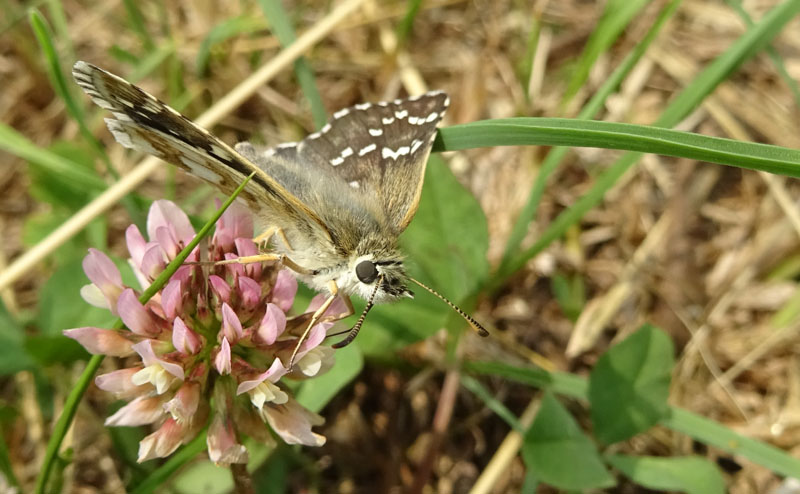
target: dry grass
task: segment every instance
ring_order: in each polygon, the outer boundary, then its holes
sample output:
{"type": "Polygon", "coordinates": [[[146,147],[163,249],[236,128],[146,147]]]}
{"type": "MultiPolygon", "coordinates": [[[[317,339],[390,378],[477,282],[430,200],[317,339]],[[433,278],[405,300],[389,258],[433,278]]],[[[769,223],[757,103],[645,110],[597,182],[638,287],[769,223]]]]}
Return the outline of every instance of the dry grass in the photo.
{"type": "MultiPolygon", "coordinates": [[[[797,323],[777,324],[773,315],[796,297],[800,225],[797,208],[800,186],[793,180],[689,161],[648,155],[568,236],[533,260],[493,300],[483,300],[480,315],[500,330],[491,351],[528,360],[531,349],[557,369],[584,374],[608,345],[648,320],[670,333],[680,353],[670,401],[741,432],[800,455],[800,347],[797,323]],[[566,318],[550,292],[549,277],[556,273],[578,274],[587,286],[587,306],[576,324],[566,318]]],[[[445,1],[424,2],[407,45],[394,53],[394,27],[404,14],[403,2],[373,2],[339,26],[313,50],[310,60],[328,110],[429,87],[447,89],[453,101],[448,124],[522,115],[556,117],[567,71],[603,12],[599,4],[577,1],[445,1]],[[544,21],[531,84],[524,88],[518,78],[534,13],[544,21]]],[[[326,407],[328,445],[304,452],[320,473],[321,492],[402,492],[414,485],[425,466],[432,470],[424,492],[469,492],[508,433],[508,427],[465,390],[448,390],[446,373],[435,370],[442,351],[437,340],[409,347],[402,356],[413,364],[401,369],[370,363],[355,383],[326,407]],[[426,457],[440,419],[447,433],[437,458],[426,457]],[[454,405],[451,417],[437,418],[444,395],[454,405]]],[[[623,88],[607,104],[602,120],[651,123],[678,89],[744,32],[745,24],[723,3],[687,0],[623,88]]],[[[767,57],[761,54],[732,76],[680,128],[706,134],[800,148],[800,115],[792,95],[767,57]]],[[[41,146],[78,137],[77,129],[50,88],[36,44],[24,19],[0,34],[0,117],[41,146]]],[[[456,174],[477,196],[489,219],[491,262],[496,263],[546,149],[493,148],[447,156],[456,174]]],[[[295,139],[312,128],[308,108],[288,69],[218,123],[214,130],[228,143],[258,135],[270,143],[295,139]]],[[[78,57],[113,70],[121,66],[107,55],[112,45],[133,49],[140,41],[126,26],[121,2],[64,1],[72,43],[78,57]]],[[[119,492],[123,484],[94,400],[107,399],[91,394],[69,439],[77,463],[68,482],[70,493],[119,492]]],[[[196,96],[184,111],[195,117],[251,73],[250,56],[260,53],[264,61],[277,54],[278,44],[269,33],[228,42],[213,58],[209,78],[198,78],[189,70],[182,81],[196,96]]],[[[175,38],[178,62],[191,70],[202,39],[220,19],[257,11],[257,6],[206,1],[180,7],[168,3],[163,13],[152,4],[141,6],[153,34],[165,23],[175,38]]],[[[5,154],[0,175],[0,268],[25,251],[23,224],[30,215],[47,213],[49,206],[30,196],[27,163],[5,154]]],[[[26,374],[4,382],[4,397],[19,402],[21,413],[6,430],[17,475],[26,483],[35,476],[49,426],[36,405],[33,379],[26,374]]],[[[596,174],[616,153],[586,149],[574,151],[547,189],[529,239],[587,190],[596,174]]],[[[653,2],[595,67],[579,98],[589,97],[648,28],[661,2],[653,2]]],[[[666,430],[657,429],[626,444],[626,451],[660,455],[705,454],[712,458],[727,458],[666,430]]],[[[53,261],[44,261],[2,294],[5,305],[19,315],[36,309],[37,290],[52,270],[53,261]]],[[[737,466],[727,477],[731,493],[772,492],[780,480],[765,468],[734,458],[737,466]]],[[[518,492],[524,472],[519,456],[492,464],[493,492],[518,492]]],[[[800,79],[800,27],[795,20],[774,44],[794,79],[800,79]]],[[[491,388],[519,415],[533,399],[528,389],[498,381],[491,388]]],[[[111,248],[122,254],[121,230],[129,221],[119,205],[108,212],[111,248]]],[[[300,33],[322,18],[323,11],[287,3],[300,33]]],[[[160,168],[137,191],[147,198],[162,197],[167,171],[160,168]]],[[[99,121],[92,120],[123,175],[130,166],[99,121]]],[[[141,84],[156,94],[167,95],[158,69],[141,84]]],[[[298,467],[289,477],[293,492],[309,485],[308,474],[298,467]]],[[[756,19],[776,2],[747,1],[744,8],[756,19]]],[[[54,390],[56,410],[69,388],[69,376],[60,377],[54,390]]],[[[196,181],[178,176],[178,197],[188,196],[196,181]]],[[[615,492],[641,492],[629,486],[615,492]]]]}

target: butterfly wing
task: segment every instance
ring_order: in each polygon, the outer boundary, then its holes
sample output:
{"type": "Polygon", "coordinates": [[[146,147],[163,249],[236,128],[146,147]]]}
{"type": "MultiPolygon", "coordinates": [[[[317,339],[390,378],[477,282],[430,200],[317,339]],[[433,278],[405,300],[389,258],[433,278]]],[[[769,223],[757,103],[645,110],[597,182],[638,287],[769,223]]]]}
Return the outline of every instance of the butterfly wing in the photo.
{"type": "MultiPolygon", "coordinates": [[[[420,96],[389,102],[365,103],[338,111],[320,131],[311,134],[298,143],[285,143],[273,148],[257,150],[263,160],[286,163],[289,168],[293,165],[307,168],[303,173],[337,177],[349,190],[334,190],[334,194],[346,194],[358,201],[368,210],[371,203],[377,202],[387,227],[397,235],[404,230],[416,212],[421,193],[426,164],[436,133],[436,127],[449,106],[449,97],[442,91],[433,91],[420,96]]],[[[314,198],[309,196],[308,202],[313,204],[314,198]]],[[[296,192],[304,194],[304,189],[296,192]]]]}
{"type": "Polygon", "coordinates": [[[141,89],[114,75],[88,63],[80,61],[74,65],[73,76],[77,83],[99,106],[112,112],[115,118],[105,119],[116,140],[126,147],[148,153],[184,169],[215,186],[229,195],[250,175],[255,174],[239,196],[269,225],[283,228],[290,241],[300,247],[317,242],[331,243],[330,234],[319,216],[267,173],[207,131],[196,125],[178,112],[141,89]]]}

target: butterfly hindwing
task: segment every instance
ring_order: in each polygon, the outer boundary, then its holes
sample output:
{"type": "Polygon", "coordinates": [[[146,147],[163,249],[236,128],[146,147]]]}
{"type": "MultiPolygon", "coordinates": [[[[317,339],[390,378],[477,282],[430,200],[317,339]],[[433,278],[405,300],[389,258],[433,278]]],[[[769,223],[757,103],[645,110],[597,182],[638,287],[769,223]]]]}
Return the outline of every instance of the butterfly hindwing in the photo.
{"type": "Polygon", "coordinates": [[[416,211],[420,196],[426,163],[436,134],[436,127],[449,106],[449,98],[444,92],[436,91],[412,98],[378,103],[365,103],[338,111],[324,127],[297,143],[287,143],[260,151],[263,157],[317,170],[321,174],[338,176],[347,184],[353,195],[377,200],[381,207],[389,228],[398,233],[405,229],[416,211]]]}
{"type": "Polygon", "coordinates": [[[115,118],[106,119],[109,129],[118,141],[126,147],[148,153],[184,169],[215,186],[229,195],[252,173],[256,173],[240,195],[254,210],[273,226],[281,226],[290,234],[296,229],[302,229],[302,236],[319,235],[330,240],[325,226],[318,216],[266,173],[229,146],[176,111],[141,89],[114,75],[80,60],[74,65],[73,75],[77,83],[99,106],[112,112],[115,118]]]}

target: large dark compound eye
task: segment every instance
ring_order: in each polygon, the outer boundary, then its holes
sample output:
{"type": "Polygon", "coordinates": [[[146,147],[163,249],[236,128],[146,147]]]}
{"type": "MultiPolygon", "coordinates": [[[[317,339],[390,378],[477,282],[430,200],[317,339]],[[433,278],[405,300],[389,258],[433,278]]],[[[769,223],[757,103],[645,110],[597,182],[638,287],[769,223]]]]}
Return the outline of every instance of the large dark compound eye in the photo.
{"type": "Polygon", "coordinates": [[[363,283],[369,284],[373,282],[377,278],[378,274],[377,268],[373,262],[365,260],[360,262],[356,267],[356,274],[359,280],[363,283]]]}

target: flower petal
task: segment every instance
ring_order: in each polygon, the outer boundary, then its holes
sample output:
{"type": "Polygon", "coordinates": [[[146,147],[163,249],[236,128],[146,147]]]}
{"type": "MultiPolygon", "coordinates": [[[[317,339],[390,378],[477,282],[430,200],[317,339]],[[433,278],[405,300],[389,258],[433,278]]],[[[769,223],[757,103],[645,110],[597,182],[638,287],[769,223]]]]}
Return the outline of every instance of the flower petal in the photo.
{"type": "Polygon", "coordinates": [[[120,295],[118,299],[117,308],[120,317],[125,325],[134,333],[145,336],[156,336],[160,331],[155,320],[150,313],[138,299],[133,289],[127,287],[120,295]]]}
{"type": "Polygon", "coordinates": [[[165,316],[170,320],[176,317],[182,312],[183,306],[183,300],[182,281],[173,276],[171,279],[163,289],[161,295],[161,303],[165,316]]]}
{"type": "Polygon", "coordinates": [[[261,297],[261,285],[251,278],[244,276],[240,276],[238,279],[238,286],[243,306],[247,309],[254,309],[259,302],[261,297]]]}
{"type": "Polygon", "coordinates": [[[334,356],[335,352],[331,347],[325,346],[317,346],[304,354],[301,358],[298,358],[293,370],[293,376],[299,372],[300,377],[311,377],[323,374],[332,368],[334,364],[334,356]]]}
{"type": "Polygon", "coordinates": [[[262,408],[263,415],[273,430],[288,444],[300,444],[310,446],[322,446],[326,441],[325,437],[311,431],[311,426],[324,424],[324,418],[304,408],[291,398],[287,403],[280,405],[267,405],[262,408]]]}
{"type": "Polygon", "coordinates": [[[245,447],[238,443],[234,429],[233,424],[220,414],[215,414],[207,433],[207,442],[209,458],[217,465],[228,465],[232,463],[246,463],[248,459],[247,451],[245,447]]]}
{"type": "Polygon", "coordinates": [[[290,310],[294,302],[294,298],[298,288],[298,283],[294,275],[289,270],[285,269],[279,272],[271,294],[271,301],[274,303],[285,312],[290,310]]]}
{"type": "Polygon", "coordinates": [[[112,330],[93,327],[83,327],[63,331],[64,335],[77,341],[91,354],[121,357],[131,355],[134,351],[132,342],[125,337],[123,332],[112,330]]]}
{"type": "Polygon", "coordinates": [[[184,355],[193,355],[197,353],[202,345],[199,337],[195,332],[188,328],[181,318],[175,317],[173,324],[172,341],[175,348],[184,355]]]}
{"type": "Polygon", "coordinates": [[[229,303],[231,294],[231,288],[229,284],[222,278],[216,275],[210,275],[208,279],[214,292],[220,300],[225,303],[229,303]]]}
{"type": "Polygon", "coordinates": [[[253,389],[263,382],[268,379],[272,382],[277,382],[281,377],[287,373],[287,371],[284,367],[280,359],[276,358],[268,370],[260,374],[253,379],[244,381],[239,384],[236,391],[237,396],[253,389]]]}
{"type": "Polygon", "coordinates": [[[184,379],[184,370],[180,365],[163,360],[157,356],[152,346],[153,344],[153,340],[145,339],[138,343],[134,344],[132,348],[141,356],[143,361],[146,366],[159,365],[166,371],[177,379],[182,380],[184,379]]]}
{"type": "Polygon", "coordinates": [[[166,265],[162,248],[157,243],[150,243],[146,249],[139,267],[142,273],[149,279],[154,279],[162,272],[166,265]]]}
{"type": "Polygon", "coordinates": [[[268,303],[265,313],[256,331],[256,342],[261,344],[270,345],[274,344],[278,337],[282,334],[286,327],[286,314],[276,304],[268,303]]]}
{"type": "Polygon", "coordinates": [[[175,233],[175,237],[185,245],[189,243],[194,236],[195,232],[187,215],[174,203],[168,200],[158,200],[153,202],[149,211],[147,221],[147,231],[151,241],[157,238],[156,230],[160,227],[165,227],[169,228],[175,233]]]}
{"type": "Polygon", "coordinates": [[[233,309],[226,303],[222,303],[222,334],[230,341],[235,343],[237,341],[242,337],[243,333],[242,325],[233,309]]]}
{"type": "Polygon", "coordinates": [[[98,286],[94,284],[88,284],[81,287],[80,293],[83,300],[93,306],[100,308],[109,310],[113,312],[116,307],[110,307],[108,300],[98,286]]]}
{"type": "Polygon", "coordinates": [[[214,363],[217,370],[221,375],[226,375],[231,373],[231,349],[227,337],[223,337],[219,350],[214,360],[214,363]]]}
{"type": "Polygon", "coordinates": [[[161,396],[140,396],[121,408],[115,413],[106,419],[105,426],[136,426],[150,424],[156,422],[165,414],[163,406],[165,399],[161,396]]]}
{"type": "Polygon", "coordinates": [[[163,405],[166,412],[170,413],[173,418],[180,424],[185,423],[191,423],[198,408],[200,400],[200,384],[196,382],[190,381],[184,383],[175,395],[175,397],[163,405]]]}
{"type": "Polygon", "coordinates": [[[146,394],[152,390],[152,386],[138,385],[132,382],[132,376],[142,369],[140,367],[134,367],[119,370],[100,375],[95,378],[95,383],[99,389],[113,393],[119,397],[126,398],[132,398],[137,396],[146,394]]]}
{"type": "Polygon", "coordinates": [[[168,418],[157,431],[145,437],[140,443],[137,461],[140,463],[144,461],[156,458],[162,458],[170,455],[184,442],[189,438],[190,431],[180,425],[174,419],[168,418]]]}
{"type": "Polygon", "coordinates": [[[126,242],[130,256],[136,265],[140,265],[146,248],[147,243],[137,226],[135,224],[131,224],[126,230],[125,234],[126,238],[126,242]]]}
{"type": "Polygon", "coordinates": [[[82,264],[84,271],[93,284],[97,286],[107,300],[109,306],[114,313],[118,296],[123,290],[121,275],[115,264],[108,256],[96,249],[90,247],[88,255],[83,258],[82,264]]]}

